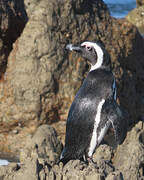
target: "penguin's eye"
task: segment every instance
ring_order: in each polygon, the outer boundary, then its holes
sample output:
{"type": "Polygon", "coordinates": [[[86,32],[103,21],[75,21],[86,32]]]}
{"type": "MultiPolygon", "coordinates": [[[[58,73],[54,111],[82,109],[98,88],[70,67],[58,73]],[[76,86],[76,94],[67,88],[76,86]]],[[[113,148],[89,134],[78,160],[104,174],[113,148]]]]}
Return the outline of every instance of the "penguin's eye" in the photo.
{"type": "Polygon", "coordinates": [[[93,50],[92,49],[92,47],[88,46],[85,48],[89,51],[93,50]]]}

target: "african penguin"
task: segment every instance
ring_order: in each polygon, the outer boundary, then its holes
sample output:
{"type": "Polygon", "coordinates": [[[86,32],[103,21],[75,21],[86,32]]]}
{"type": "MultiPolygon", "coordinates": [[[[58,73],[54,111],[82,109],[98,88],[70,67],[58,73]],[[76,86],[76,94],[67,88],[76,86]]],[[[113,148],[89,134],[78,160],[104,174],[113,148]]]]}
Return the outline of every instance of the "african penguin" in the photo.
{"type": "Polygon", "coordinates": [[[73,159],[84,159],[88,161],[92,161],[92,157],[95,150],[101,142],[111,124],[113,128],[117,142],[119,141],[119,123],[118,118],[119,114],[117,109],[116,96],[116,86],[115,79],[111,70],[110,56],[103,46],[98,43],[91,42],[87,41],[79,45],[74,45],[70,44],[66,46],[66,50],[74,51],[78,53],[86,60],[90,63],[91,67],[89,72],[87,76],[82,85],[77,93],[73,102],[70,108],[68,116],[66,125],[66,129],[65,146],[62,152],[59,160],[65,164],[70,160],[73,159]]]}

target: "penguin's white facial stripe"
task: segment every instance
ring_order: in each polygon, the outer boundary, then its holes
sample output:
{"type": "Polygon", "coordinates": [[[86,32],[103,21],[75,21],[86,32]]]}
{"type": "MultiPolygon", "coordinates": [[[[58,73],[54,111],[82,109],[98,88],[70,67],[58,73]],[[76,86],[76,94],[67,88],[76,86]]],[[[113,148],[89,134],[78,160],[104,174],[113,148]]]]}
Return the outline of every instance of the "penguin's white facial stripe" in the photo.
{"type": "Polygon", "coordinates": [[[94,47],[97,54],[97,62],[93,67],[92,65],[90,71],[97,69],[101,67],[103,63],[103,52],[101,48],[99,48],[101,47],[96,44],[94,44],[94,47]]]}
{"type": "Polygon", "coordinates": [[[97,69],[101,67],[103,63],[103,55],[104,55],[103,51],[100,46],[95,43],[91,42],[85,42],[80,45],[83,46],[84,46],[88,49],[90,49],[90,47],[94,47],[95,51],[97,54],[97,60],[96,64],[92,65],[91,66],[90,72],[91,71],[97,69]]]}
{"type": "Polygon", "coordinates": [[[89,153],[88,151],[88,156],[91,157],[95,149],[97,144],[98,144],[97,129],[100,122],[101,117],[101,113],[102,107],[105,102],[105,101],[106,100],[102,99],[99,104],[97,108],[97,114],[96,114],[94,127],[91,140],[90,144],[89,153]]]}

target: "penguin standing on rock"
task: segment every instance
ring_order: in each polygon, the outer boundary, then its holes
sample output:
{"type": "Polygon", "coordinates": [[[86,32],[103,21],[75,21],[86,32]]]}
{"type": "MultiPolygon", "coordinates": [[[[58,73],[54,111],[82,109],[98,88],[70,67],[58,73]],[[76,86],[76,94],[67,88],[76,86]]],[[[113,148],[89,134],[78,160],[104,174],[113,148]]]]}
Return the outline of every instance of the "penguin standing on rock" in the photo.
{"type": "Polygon", "coordinates": [[[75,159],[83,159],[89,162],[93,162],[92,157],[95,150],[101,142],[105,135],[109,127],[112,125],[117,143],[120,143],[120,137],[121,131],[120,126],[122,114],[116,102],[116,86],[115,79],[111,70],[110,57],[108,53],[100,44],[92,42],[87,41],[77,46],[70,44],[66,46],[66,50],[74,51],[78,53],[91,64],[91,68],[87,76],[82,85],[77,93],[73,102],[70,108],[67,121],[66,128],[65,146],[63,150],[59,161],[65,164],[70,160],[75,159]]]}

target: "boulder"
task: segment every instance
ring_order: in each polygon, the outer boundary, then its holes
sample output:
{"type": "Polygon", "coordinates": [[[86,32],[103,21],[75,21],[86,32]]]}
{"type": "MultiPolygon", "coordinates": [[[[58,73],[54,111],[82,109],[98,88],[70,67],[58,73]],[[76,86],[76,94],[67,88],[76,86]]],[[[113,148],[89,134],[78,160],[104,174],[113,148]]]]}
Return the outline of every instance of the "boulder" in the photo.
{"type": "Polygon", "coordinates": [[[144,150],[143,152],[144,144],[144,133],[143,122],[139,121],[131,130],[130,128],[126,138],[123,143],[116,148],[112,148],[105,144],[100,145],[94,154],[94,163],[88,163],[78,160],[70,160],[64,167],[62,163],[57,164],[57,160],[60,155],[62,148],[60,141],[57,138],[55,130],[51,126],[45,125],[40,126],[34,134],[27,139],[27,143],[21,152],[20,164],[11,163],[7,166],[0,166],[0,178],[4,180],[16,180],[23,179],[21,180],[29,179],[33,180],[37,179],[42,180],[44,179],[49,180],[59,179],[68,180],[66,179],[73,180],[73,179],[80,180],[104,180],[102,179],[111,180],[129,180],[143,179],[144,157],[144,150]]]}
{"type": "Polygon", "coordinates": [[[122,173],[118,171],[116,171],[111,173],[107,176],[106,180],[124,180],[122,173]]]}
{"type": "Polygon", "coordinates": [[[12,45],[15,41],[20,35],[27,21],[27,16],[24,6],[23,0],[8,0],[6,1],[1,1],[0,4],[1,13],[0,14],[0,78],[2,78],[4,73],[6,69],[7,61],[9,54],[12,49],[12,45]]]}
{"type": "Polygon", "coordinates": [[[101,180],[105,179],[107,180],[114,179],[123,180],[123,174],[118,170],[115,171],[115,168],[112,163],[111,164],[114,154],[114,149],[106,144],[102,144],[97,148],[93,158],[96,164],[87,164],[78,160],[71,160],[63,167],[62,163],[59,164],[59,166],[55,164],[58,162],[62,149],[62,143],[58,140],[57,135],[55,129],[48,125],[41,125],[34,134],[27,137],[25,146],[21,149],[20,156],[20,164],[15,163],[11,163],[7,166],[0,166],[0,178],[4,180],[14,180],[23,179],[21,180],[29,179],[33,180],[37,179],[41,180],[46,179],[71,179],[94,180],[92,179],[101,180]]]}
{"type": "Polygon", "coordinates": [[[144,0],[136,0],[136,4],[138,8],[139,7],[143,5],[144,5],[144,0]]]}
{"type": "Polygon", "coordinates": [[[0,130],[1,134],[0,139],[0,150],[19,153],[19,151],[25,144],[28,134],[32,134],[39,125],[46,123],[51,124],[60,121],[66,121],[69,108],[73,100],[75,95],[88,71],[88,65],[80,58],[74,54],[67,54],[64,49],[67,43],[79,43],[85,40],[98,41],[102,41],[109,52],[111,56],[111,61],[114,75],[115,75],[118,87],[118,102],[125,110],[130,117],[124,119],[130,124],[134,124],[138,119],[144,115],[144,105],[143,101],[144,93],[142,90],[144,87],[144,73],[143,69],[144,63],[143,59],[144,53],[143,49],[144,45],[143,40],[136,28],[125,20],[117,20],[111,17],[107,8],[103,1],[73,0],[74,1],[66,0],[62,1],[54,0],[42,0],[40,1],[26,1],[26,8],[28,12],[29,20],[20,36],[13,45],[13,48],[8,59],[8,63],[4,78],[0,84],[0,95],[1,99],[0,108],[0,130]]]}
{"type": "Polygon", "coordinates": [[[125,180],[130,180],[143,179],[144,177],[143,170],[144,166],[143,161],[144,163],[144,149],[143,151],[144,145],[144,135],[143,122],[140,121],[138,124],[129,131],[125,140],[124,143],[117,148],[113,159],[113,164],[115,168],[122,172],[123,175],[125,180]]]}
{"type": "Polygon", "coordinates": [[[138,28],[139,32],[143,35],[144,35],[144,3],[143,6],[140,6],[136,8],[129,12],[127,16],[126,15],[126,19],[138,28]]]}
{"type": "Polygon", "coordinates": [[[11,163],[6,167],[0,167],[0,177],[1,177],[5,180],[14,180],[23,179],[21,180],[30,179],[30,180],[43,179],[50,174],[49,176],[51,177],[53,172],[49,172],[52,167],[59,159],[60,154],[62,150],[62,146],[61,142],[57,139],[57,135],[55,129],[50,126],[46,125],[41,125],[33,135],[27,137],[26,143],[23,149],[21,149],[20,156],[20,162],[19,164],[15,163],[11,163]]]}
{"type": "Polygon", "coordinates": [[[92,163],[88,164],[79,160],[72,160],[68,162],[64,167],[62,163],[57,164],[60,154],[62,150],[62,146],[60,142],[57,138],[55,130],[51,126],[45,125],[41,125],[33,135],[28,137],[25,146],[21,151],[20,156],[20,164],[15,163],[11,163],[7,166],[0,166],[0,177],[4,180],[16,180],[23,179],[21,180],[29,179],[33,180],[37,179],[41,180],[46,179],[52,180],[57,179],[66,179],[64,180],[70,179],[70,180],[74,179],[79,180],[79,179],[84,180],[101,180],[112,177],[121,180],[122,174],[117,170],[116,172],[114,167],[111,163],[112,155],[113,153],[109,146],[105,145],[100,145],[99,150],[95,152],[95,157],[94,157],[95,164],[92,163]],[[100,150],[102,151],[100,154],[100,150]],[[97,156],[99,158],[95,158],[97,156]]]}
{"type": "Polygon", "coordinates": [[[23,165],[28,158],[35,159],[35,157],[37,157],[43,159],[48,163],[51,165],[52,165],[58,161],[62,150],[62,146],[61,142],[57,139],[57,135],[55,129],[50,126],[46,125],[41,125],[37,130],[33,136],[28,136],[26,142],[25,146],[22,150],[21,148],[20,157],[20,161],[23,165]]]}

